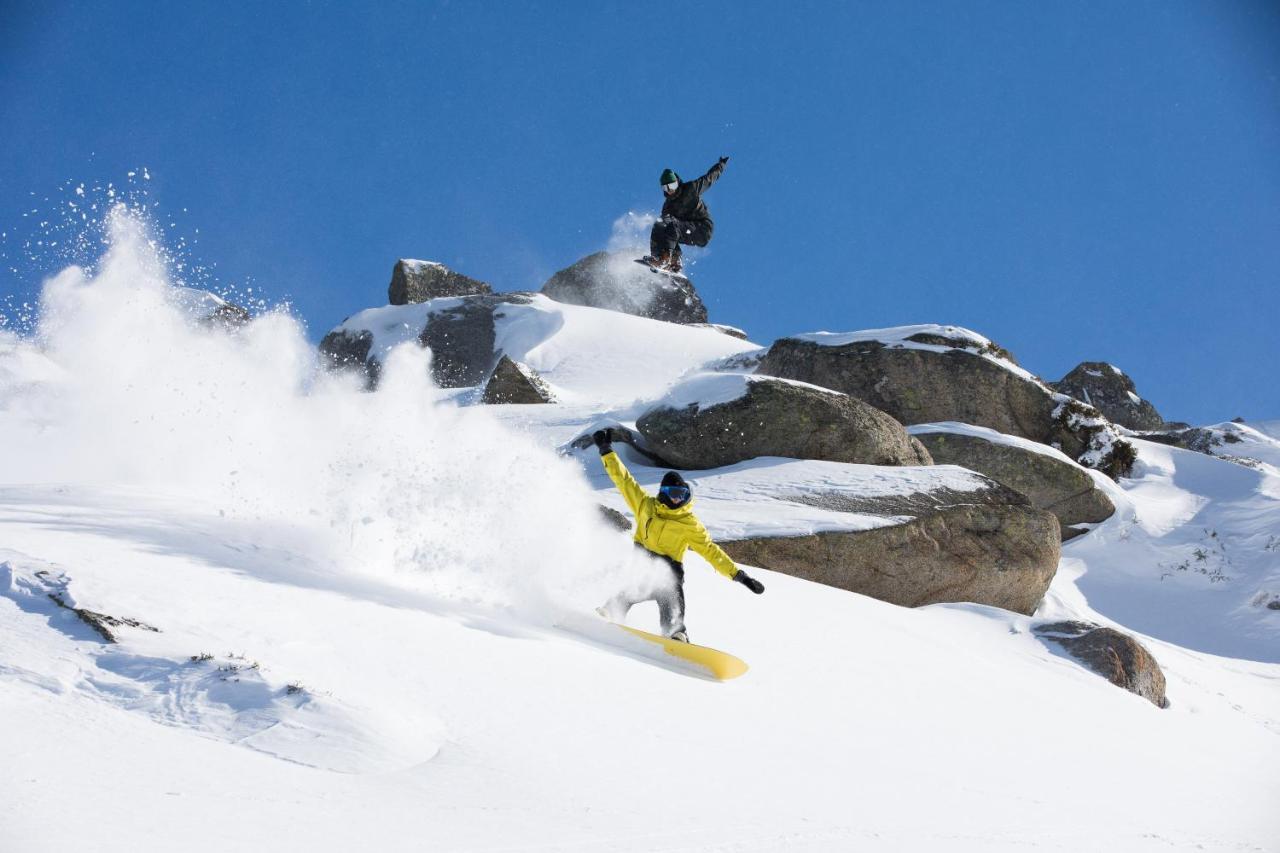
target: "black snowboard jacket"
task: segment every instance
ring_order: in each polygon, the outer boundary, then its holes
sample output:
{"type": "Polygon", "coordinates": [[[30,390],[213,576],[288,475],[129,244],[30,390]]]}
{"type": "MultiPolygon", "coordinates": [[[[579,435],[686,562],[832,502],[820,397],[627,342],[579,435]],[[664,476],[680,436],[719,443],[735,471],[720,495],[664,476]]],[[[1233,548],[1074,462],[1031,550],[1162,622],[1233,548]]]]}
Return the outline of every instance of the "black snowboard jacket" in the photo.
{"type": "Polygon", "coordinates": [[[663,217],[669,217],[688,222],[706,222],[708,233],[714,227],[706,205],[701,198],[702,194],[716,182],[724,170],[724,166],[718,162],[701,177],[689,182],[681,181],[675,193],[664,201],[661,213],[663,217]]]}

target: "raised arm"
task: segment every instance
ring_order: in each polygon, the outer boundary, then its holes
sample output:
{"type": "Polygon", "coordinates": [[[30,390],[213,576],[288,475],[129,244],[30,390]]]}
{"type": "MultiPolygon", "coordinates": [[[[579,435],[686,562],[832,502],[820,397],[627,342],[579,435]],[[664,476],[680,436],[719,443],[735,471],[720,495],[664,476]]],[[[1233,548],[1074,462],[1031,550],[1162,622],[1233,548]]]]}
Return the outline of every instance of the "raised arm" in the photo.
{"type": "Polygon", "coordinates": [[[728,161],[728,157],[721,157],[718,162],[711,167],[706,174],[692,182],[696,192],[699,196],[708,189],[717,181],[724,170],[725,165],[728,161]]]}
{"type": "Polygon", "coordinates": [[[601,430],[592,435],[600,454],[605,471],[618,489],[634,515],[638,514],[640,506],[646,496],[644,490],[627,469],[612,447],[610,431],[601,430]]]}

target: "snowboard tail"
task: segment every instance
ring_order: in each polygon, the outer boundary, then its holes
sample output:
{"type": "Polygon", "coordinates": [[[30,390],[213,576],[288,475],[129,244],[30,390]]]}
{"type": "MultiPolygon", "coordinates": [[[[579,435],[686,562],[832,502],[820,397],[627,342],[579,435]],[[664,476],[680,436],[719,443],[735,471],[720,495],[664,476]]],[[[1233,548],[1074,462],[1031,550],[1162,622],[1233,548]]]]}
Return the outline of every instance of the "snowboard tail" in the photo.
{"type": "Polygon", "coordinates": [[[732,654],[708,647],[679,641],[638,629],[593,617],[573,615],[560,620],[560,626],[595,641],[675,670],[718,681],[725,681],[744,675],[749,665],[732,654]]]}
{"type": "Polygon", "coordinates": [[[624,625],[616,625],[623,630],[645,641],[659,645],[665,653],[704,670],[717,680],[723,681],[738,677],[748,670],[747,664],[736,656],[713,648],[676,640],[651,633],[624,625]]]}

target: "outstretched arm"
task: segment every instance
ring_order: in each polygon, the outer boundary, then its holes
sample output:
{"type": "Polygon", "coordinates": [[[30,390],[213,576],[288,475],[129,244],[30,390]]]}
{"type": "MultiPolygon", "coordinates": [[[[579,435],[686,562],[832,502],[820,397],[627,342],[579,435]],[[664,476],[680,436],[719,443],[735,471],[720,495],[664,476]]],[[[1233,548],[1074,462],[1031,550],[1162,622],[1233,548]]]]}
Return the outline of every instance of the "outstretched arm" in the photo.
{"type": "Polygon", "coordinates": [[[728,161],[728,157],[721,157],[718,162],[711,167],[706,174],[692,182],[694,186],[695,191],[700,195],[708,189],[717,181],[724,170],[725,165],[728,161]]]}
{"type": "Polygon", "coordinates": [[[709,562],[717,572],[734,581],[741,583],[756,594],[760,594],[765,590],[762,584],[737,567],[733,561],[711,538],[706,528],[699,524],[695,537],[689,544],[690,549],[697,553],[709,562]]]}
{"type": "Polygon", "coordinates": [[[704,558],[719,573],[730,579],[738,572],[738,568],[731,558],[717,545],[711,539],[708,533],[703,528],[695,540],[690,543],[689,548],[704,558]]]}

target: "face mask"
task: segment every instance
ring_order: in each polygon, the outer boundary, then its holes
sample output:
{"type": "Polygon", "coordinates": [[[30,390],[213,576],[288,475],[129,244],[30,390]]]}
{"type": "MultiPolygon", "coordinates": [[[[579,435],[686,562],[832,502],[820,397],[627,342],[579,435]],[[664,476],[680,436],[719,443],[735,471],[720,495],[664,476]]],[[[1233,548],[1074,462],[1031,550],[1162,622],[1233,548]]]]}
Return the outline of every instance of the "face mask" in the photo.
{"type": "Polygon", "coordinates": [[[678,187],[679,186],[677,182],[672,182],[674,183],[664,184],[663,187],[664,192],[669,195],[675,192],[678,187]]]}

